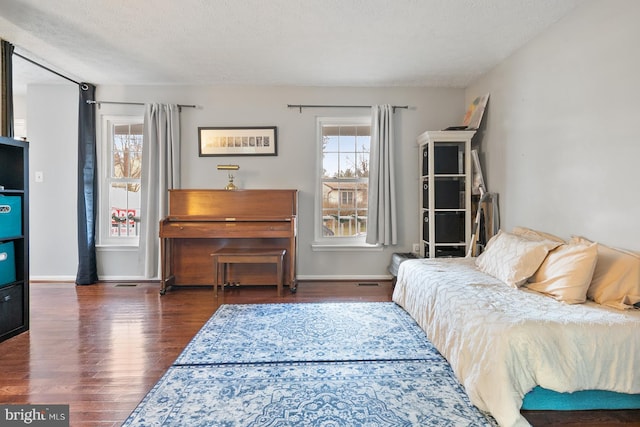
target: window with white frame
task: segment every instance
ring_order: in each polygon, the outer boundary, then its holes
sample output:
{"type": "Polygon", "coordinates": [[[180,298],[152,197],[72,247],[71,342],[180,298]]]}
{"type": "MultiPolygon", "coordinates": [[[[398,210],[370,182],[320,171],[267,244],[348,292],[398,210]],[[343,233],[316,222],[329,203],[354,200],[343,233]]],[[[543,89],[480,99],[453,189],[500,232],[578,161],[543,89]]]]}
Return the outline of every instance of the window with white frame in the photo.
{"type": "Polygon", "coordinates": [[[138,244],[139,226],[141,219],[141,180],[143,129],[143,117],[102,117],[103,143],[101,168],[100,211],[99,219],[100,229],[100,245],[115,245],[134,246],[138,244]]]}
{"type": "Polygon", "coordinates": [[[319,118],[317,123],[319,154],[319,182],[316,200],[316,242],[330,244],[364,243],[367,229],[367,209],[371,121],[369,116],[350,118],[319,118]]]}

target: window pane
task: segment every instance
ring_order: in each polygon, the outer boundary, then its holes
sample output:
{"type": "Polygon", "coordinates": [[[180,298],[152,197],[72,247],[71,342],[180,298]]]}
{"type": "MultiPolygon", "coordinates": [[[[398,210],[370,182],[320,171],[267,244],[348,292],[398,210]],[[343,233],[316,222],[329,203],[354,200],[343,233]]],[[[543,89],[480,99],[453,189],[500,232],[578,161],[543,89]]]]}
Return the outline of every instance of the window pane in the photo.
{"type": "Polygon", "coordinates": [[[356,142],[356,150],[359,152],[365,152],[368,154],[370,151],[370,136],[366,135],[368,136],[358,136],[356,142]]]}
{"type": "Polygon", "coordinates": [[[332,178],[337,177],[338,171],[338,153],[325,153],[323,157],[323,177],[332,178]]]}
{"type": "Polygon", "coordinates": [[[357,154],[356,171],[356,176],[360,178],[368,178],[369,174],[369,153],[364,153],[362,152],[357,154]]]}
{"type": "Polygon", "coordinates": [[[326,152],[337,152],[338,150],[338,143],[339,139],[337,136],[329,135],[325,135],[327,134],[323,135],[323,145],[324,143],[323,151],[326,152]]]}
{"type": "Polygon", "coordinates": [[[366,233],[366,226],[367,186],[366,182],[347,182],[325,181],[323,185],[323,235],[346,237],[360,235],[366,233]]]}
{"type": "Polygon", "coordinates": [[[339,177],[344,178],[352,178],[356,176],[354,168],[355,166],[354,157],[354,152],[346,152],[348,153],[341,152],[339,155],[339,177]]]}
{"type": "Polygon", "coordinates": [[[140,183],[122,182],[111,184],[109,190],[109,203],[111,215],[110,237],[138,237],[138,225],[140,221],[140,183]]]}
{"type": "Polygon", "coordinates": [[[129,125],[115,125],[114,129],[112,155],[112,178],[140,178],[142,154],[142,134],[127,133],[134,130],[136,127],[129,125]]]}
{"type": "Polygon", "coordinates": [[[339,145],[339,150],[342,152],[355,152],[355,144],[356,140],[355,136],[350,136],[342,135],[340,136],[339,145]]]}
{"type": "Polygon", "coordinates": [[[358,209],[356,212],[356,216],[358,223],[358,229],[360,234],[366,234],[367,228],[367,209],[358,209]]]}

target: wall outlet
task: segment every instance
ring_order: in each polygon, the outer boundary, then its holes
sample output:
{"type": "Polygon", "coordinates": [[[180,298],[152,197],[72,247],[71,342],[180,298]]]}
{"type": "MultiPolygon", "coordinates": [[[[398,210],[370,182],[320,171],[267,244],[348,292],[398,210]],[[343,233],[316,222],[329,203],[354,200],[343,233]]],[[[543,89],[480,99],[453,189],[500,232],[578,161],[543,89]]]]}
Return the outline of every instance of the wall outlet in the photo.
{"type": "Polygon", "coordinates": [[[413,253],[418,254],[420,250],[420,246],[419,243],[414,243],[413,246],[413,253]]]}

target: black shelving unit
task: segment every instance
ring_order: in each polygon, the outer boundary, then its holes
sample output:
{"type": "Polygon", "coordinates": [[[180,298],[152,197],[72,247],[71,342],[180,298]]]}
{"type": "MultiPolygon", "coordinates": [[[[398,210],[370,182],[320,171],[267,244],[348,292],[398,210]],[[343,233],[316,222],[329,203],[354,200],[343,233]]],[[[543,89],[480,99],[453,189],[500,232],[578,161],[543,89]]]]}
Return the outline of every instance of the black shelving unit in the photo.
{"type": "Polygon", "coordinates": [[[28,142],[0,136],[0,342],[29,330],[29,201],[28,142]]]}

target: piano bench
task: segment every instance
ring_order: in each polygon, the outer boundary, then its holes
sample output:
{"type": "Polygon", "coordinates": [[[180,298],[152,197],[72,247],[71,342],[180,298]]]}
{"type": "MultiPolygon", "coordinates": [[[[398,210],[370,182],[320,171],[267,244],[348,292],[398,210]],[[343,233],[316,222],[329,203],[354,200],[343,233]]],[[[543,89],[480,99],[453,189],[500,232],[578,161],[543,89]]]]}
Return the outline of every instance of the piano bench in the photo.
{"type": "Polygon", "coordinates": [[[221,289],[224,293],[224,285],[226,284],[227,268],[228,264],[267,264],[271,263],[276,264],[277,272],[277,295],[282,297],[283,287],[284,258],[286,253],[286,249],[253,249],[231,248],[223,248],[212,254],[214,267],[214,294],[216,298],[218,294],[218,285],[220,284],[221,289]]]}

